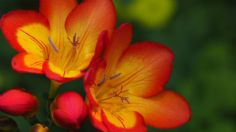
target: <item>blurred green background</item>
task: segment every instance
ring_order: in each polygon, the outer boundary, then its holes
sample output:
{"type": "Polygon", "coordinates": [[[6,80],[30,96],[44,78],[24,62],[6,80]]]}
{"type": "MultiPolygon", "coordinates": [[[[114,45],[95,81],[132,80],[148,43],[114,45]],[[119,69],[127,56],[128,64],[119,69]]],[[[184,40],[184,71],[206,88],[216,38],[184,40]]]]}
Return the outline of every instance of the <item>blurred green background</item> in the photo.
{"type": "MultiPolygon", "coordinates": [[[[148,40],[160,42],[170,47],[173,51],[175,55],[174,68],[171,79],[166,88],[174,90],[182,94],[190,103],[192,110],[192,120],[185,125],[173,130],[158,130],[153,128],[149,128],[150,132],[160,131],[161,132],[236,132],[236,40],[236,0],[115,0],[118,16],[119,23],[128,22],[133,24],[134,30],[134,42],[148,40]]],[[[37,116],[41,122],[47,122],[46,114],[47,116],[46,103],[43,99],[46,98],[50,82],[44,76],[25,74],[18,74],[13,71],[10,64],[11,59],[16,53],[8,44],[2,34],[0,34],[0,59],[1,63],[0,68],[0,92],[13,87],[22,87],[32,92],[41,99],[41,109],[37,116]]],[[[12,10],[19,9],[38,9],[38,0],[0,0],[0,16],[12,10]]],[[[84,95],[82,84],[82,79],[65,84],[59,89],[58,93],[69,90],[76,90],[84,95]]],[[[25,119],[21,117],[10,117],[17,122],[19,130],[25,132],[29,130],[30,125],[26,123],[25,119]]],[[[95,131],[92,127],[88,120],[82,127],[80,131],[86,131],[90,132],[95,131]]],[[[67,131],[52,125],[51,132],[67,131]]],[[[6,114],[0,113],[1,116],[6,114]]]]}

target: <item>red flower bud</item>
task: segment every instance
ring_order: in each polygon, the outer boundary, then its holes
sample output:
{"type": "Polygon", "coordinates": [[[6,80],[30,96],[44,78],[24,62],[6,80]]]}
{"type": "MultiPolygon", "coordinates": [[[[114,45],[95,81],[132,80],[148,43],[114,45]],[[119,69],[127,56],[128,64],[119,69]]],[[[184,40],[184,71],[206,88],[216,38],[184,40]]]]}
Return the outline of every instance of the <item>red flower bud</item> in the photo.
{"type": "Polygon", "coordinates": [[[11,89],[7,91],[0,95],[0,110],[4,112],[9,114],[19,116],[17,115],[29,116],[35,113],[38,109],[38,102],[37,98],[30,93],[24,90],[20,89],[11,89]]]}
{"type": "Polygon", "coordinates": [[[58,125],[65,128],[72,130],[76,130],[80,128],[80,126],[84,121],[88,113],[88,109],[87,106],[80,95],[78,93],[71,91],[70,92],[66,92],[56,97],[56,98],[51,105],[51,115],[54,122],[58,125]]]}

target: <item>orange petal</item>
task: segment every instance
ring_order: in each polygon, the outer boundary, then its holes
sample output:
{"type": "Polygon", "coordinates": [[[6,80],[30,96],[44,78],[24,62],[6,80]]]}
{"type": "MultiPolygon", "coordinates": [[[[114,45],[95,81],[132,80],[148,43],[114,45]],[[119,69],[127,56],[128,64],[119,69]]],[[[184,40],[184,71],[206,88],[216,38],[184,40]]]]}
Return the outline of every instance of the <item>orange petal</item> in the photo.
{"type": "Polygon", "coordinates": [[[3,16],[1,20],[1,26],[3,33],[13,48],[17,50],[18,51],[24,51],[30,53],[36,54],[42,56],[44,55],[46,57],[48,53],[47,42],[48,42],[47,38],[49,35],[48,27],[48,23],[46,19],[41,15],[38,13],[31,11],[26,11],[20,10],[18,11],[13,11],[3,16]]]}
{"type": "Polygon", "coordinates": [[[101,78],[103,73],[104,73],[104,70],[106,65],[105,61],[99,61],[101,62],[94,63],[94,65],[90,67],[90,68],[86,73],[84,76],[84,84],[86,95],[87,98],[89,102],[89,106],[92,108],[96,107],[98,106],[95,95],[96,89],[94,86],[95,84],[99,83],[100,79],[99,81],[98,78],[101,78]]]}
{"type": "Polygon", "coordinates": [[[173,57],[173,53],[166,47],[165,46],[158,43],[149,42],[145,42],[134,45],[130,46],[126,51],[123,56],[120,60],[118,64],[118,66],[116,70],[117,73],[121,73],[122,78],[121,76],[116,82],[115,80],[114,85],[118,85],[121,84],[127,89],[129,89],[129,92],[137,96],[148,97],[155,95],[161,91],[163,90],[163,88],[169,79],[170,77],[172,66],[173,57]]]}
{"type": "Polygon", "coordinates": [[[137,97],[131,97],[129,101],[132,103],[127,105],[127,106],[129,110],[138,112],[143,116],[146,123],[147,124],[157,128],[167,129],[171,128],[175,128],[184,124],[190,120],[191,115],[191,111],[189,106],[185,99],[181,96],[174,92],[170,91],[164,91],[159,94],[159,95],[149,98],[146,99],[137,97]]]}
{"type": "Polygon", "coordinates": [[[75,35],[79,37],[79,43],[80,47],[79,49],[80,57],[78,58],[83,58],[88,54],[94,53],[92,54],[94,54],[96,46],[96,43],[101,32],[106,31],[108,31],[108,34],[111,34],[112,31],[115,26],[116,20],[115,10],[113,4],[112,0],[85,0],[85,1],[78,5],[69,15],[66,21],[66,29],[70,38],[71,38],[75,35]]]}
{"type": "Polygon", "coordinates": [[[107,45],[108,39],[107,32],[105,31],[101,33],[97,41],[95,52],[95,53],[92,59],[89,67],[95,67],[93,66],[97,64],[95,63],[99,63],[100,60],[105,48],[106,43],[107,45]]]}
{"type": "Polygon", "coordinates": [[[42,67],[43,63],[45,60],[43,58],[32,54],[21,53],[17,55],[12,59],[12,65],[13,69],[17,71],[18,72],[24,72],[33,73],[42,74],[42,67]]]}
{"type": "Polygon", "coordinates": [[[55,37],[60,37],[57,35],[61,34],[64,34],[65,32],[65,22],[68,15],[73,9],[74,8],[75,8],[77,4],[76,0],[40,0],[40,12],[45,16],[48,18],[50,25],[51,36],[53,40],[58,39],[55,37]]]}
{"type": "Polygon", "coordinates": [[[102,115],[101,116],[102,112],[100,109],[94,110],[91,109],[90,111],[89,118],[90,116],[90,120],[93,126],[97,129],[103,132],[109,132],[106,127],[104,123],[103,124],[102,115]]]}
{"type": "Polygon", "coordinates": [[[147,130],[144,122],[142,116],[135,112],[130,112],[126,111],[113,113],[107,111],[103,111],[102,114],[102,118],[104,123],[109,131],[116,132],[146,132],[147,130]]]}
{"type": "Polygon", "coordinates": [[[64,69],[59,68],[61,67],[57,67],[51,63],[47,61],[45,61],[45,63],[43,65],[43,71],[48,78],[52,80],[54,80],[58,82],[63,83],[70,81],[75,80],[83,76],[85,74],[81,71],[67,71],[69,72],[64,71],[64,69]]]}
{"type": "Polygon", "coordinates": [[[114,71],[116,67],[114,66],[116,66],[119,59],[123,53],[129,45],[131,42],[133,32],[132,31],[132,26],[129,24],[123,24],[115,31],[112,39],[110,44],[107,44],[105,56],[105,60],[107,61],[106,74],[108,75],[112,74],[111,71],[114,71]]]}
{"type": "Polygon", "coordinates": [[[95,70],[93,69],[89,69],[91,70],[87,71],[84,77],[84,85],[85,89],[84,87],[86,93],[86,97],[88,101],[88,104],[91,109],[98,106],[97,102],[96,102],[94,93],[94,89],[92,89],[92,86],[94,83],[95,70]]]}

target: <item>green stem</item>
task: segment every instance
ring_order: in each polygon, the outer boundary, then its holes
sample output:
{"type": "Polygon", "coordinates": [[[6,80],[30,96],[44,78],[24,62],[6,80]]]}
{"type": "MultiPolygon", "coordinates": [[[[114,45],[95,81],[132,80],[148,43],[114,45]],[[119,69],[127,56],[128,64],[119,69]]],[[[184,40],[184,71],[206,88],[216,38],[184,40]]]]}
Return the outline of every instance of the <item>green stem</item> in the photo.
{"type": "Polygon", "coordinates": [[[55,97],[56,93],[56,92],[62,83],[57,82],[55,81],[51,81],[51,84],[49,93],[48,97],[49,99],[53,99],[55,97]]]}
{"type": "Polygon", "coordinates": [[[37,123],[39,123],[39,121],[36,116],[29,118],[25,117],[25,119],[27,119],[32,126],[36,124],[37,123]]]}

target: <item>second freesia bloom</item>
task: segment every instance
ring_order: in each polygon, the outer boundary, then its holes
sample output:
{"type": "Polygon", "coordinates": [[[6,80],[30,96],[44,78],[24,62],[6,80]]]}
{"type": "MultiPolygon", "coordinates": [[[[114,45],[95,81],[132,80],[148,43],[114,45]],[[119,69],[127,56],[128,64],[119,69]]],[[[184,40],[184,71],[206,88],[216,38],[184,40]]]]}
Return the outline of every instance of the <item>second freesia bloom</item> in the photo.
{"type": "Polygon", "coordinates": [[[92,67],[86,76],[85,81],[86,92],[88,100],[89,100],[90,118],[95,127],[103,131],[146,131],[145,124],[158,128],[175,128],[187,122],[190,118],[191,113],[188,104],[183,97],[174,92],[165,90],[164,91],[165,85],[168,81],[170,77],[172,67],[173,53],[166,47],[158,43],[148,42],[144,42],[129,46],[132,36],[132,30],[130,25],[125,24],[116,30],[111,41],[107,43],[107,48],[104,54],[104,58],[92,67]]]}

